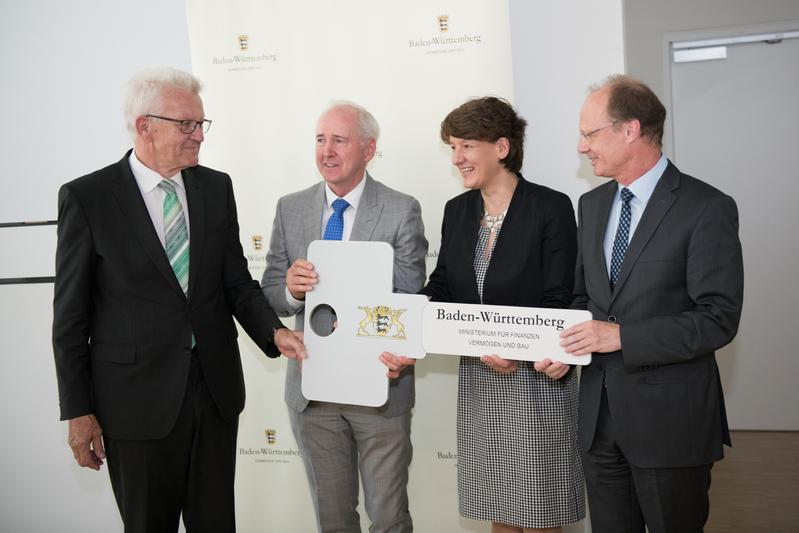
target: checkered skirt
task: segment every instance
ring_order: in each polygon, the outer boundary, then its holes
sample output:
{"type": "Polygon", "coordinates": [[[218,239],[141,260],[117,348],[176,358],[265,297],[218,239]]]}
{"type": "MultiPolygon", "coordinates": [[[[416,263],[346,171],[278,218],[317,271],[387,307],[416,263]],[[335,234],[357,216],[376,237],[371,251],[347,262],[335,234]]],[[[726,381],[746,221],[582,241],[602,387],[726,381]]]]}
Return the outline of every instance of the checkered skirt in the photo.
{"type": "MultiPolygon", "coordinates": [[[[585,517],[584,480],[577,438],[578,383],[576,372],[561,380],[555,381],[536,371],[530,362],[520,362],[517,372],[500,375],[476,358],[461,357],[459,370],[457,425],[459,511],[463,517],[502,523],[525,528],[547,528],[575,522],[585,517]]],[[[475,257],[475,270],[481,299],[483,282],[490,259],[483,256],[490,231],[481,227],[475,257]]]]}

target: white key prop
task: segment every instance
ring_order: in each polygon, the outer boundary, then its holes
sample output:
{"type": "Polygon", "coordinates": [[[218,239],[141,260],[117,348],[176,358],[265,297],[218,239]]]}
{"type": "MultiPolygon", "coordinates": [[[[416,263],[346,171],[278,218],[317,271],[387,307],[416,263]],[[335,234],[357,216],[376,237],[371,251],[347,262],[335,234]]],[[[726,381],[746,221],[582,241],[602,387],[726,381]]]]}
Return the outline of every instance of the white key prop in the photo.
{"type": "Polygon", "coordinates": [[[370,406],[382,406],[388,399],[387,368],[377,359],[382,351],[417,359],[424,358],[427,353],[473,356],[496,354],[507,359],[533,361],[548,358],[566,363],[582,365],[590,363],[591,356],[569,356],[559,345],[559,332],[573,325],[592,318],[589,311],[431,302],[423,295],[393,293],[393,250],[389,244],[381,242],[339,241],[318,241],[310,243],[308,257],[319,277],[315,288],[306,294],[305,311],[305,343],[308,355],[302,366],[302,394],[310,400],[370,406]]]}
{"type": "Polygon", "coordinates": [[[306,294],[304,340],[309,358],[303,361],[301,390],[306,399],[369,406],[382,406],[388,399],[387,369],[378,358],[383,351],[419,358],[424,357],[421,322],[424,308],[428,301],[424,295],[393,293],[393,248],[385,242],[329,241],[318,240],[309,244],[308,257],[319,277],[315,288],[306,294]],[[324,314],[330,316],[331,310],[335,315],[336,328],[332,331],[312,325],[324,321],[324,314]]]}

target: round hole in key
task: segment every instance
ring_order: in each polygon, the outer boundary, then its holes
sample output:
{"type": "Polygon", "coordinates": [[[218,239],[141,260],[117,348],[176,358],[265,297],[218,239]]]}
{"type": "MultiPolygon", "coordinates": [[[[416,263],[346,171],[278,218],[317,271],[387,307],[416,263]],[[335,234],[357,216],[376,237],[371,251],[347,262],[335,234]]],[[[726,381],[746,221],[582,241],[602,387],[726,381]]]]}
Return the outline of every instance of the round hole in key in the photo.
{"type": "Polygon", "coordinates": [[[321,304],[316,306],[311,310],[310,317],[310,326],[314,334],[321,337],[326,337],[332,334],[337,327],[337,316],[334,308],[327,304],[321,304]]]}

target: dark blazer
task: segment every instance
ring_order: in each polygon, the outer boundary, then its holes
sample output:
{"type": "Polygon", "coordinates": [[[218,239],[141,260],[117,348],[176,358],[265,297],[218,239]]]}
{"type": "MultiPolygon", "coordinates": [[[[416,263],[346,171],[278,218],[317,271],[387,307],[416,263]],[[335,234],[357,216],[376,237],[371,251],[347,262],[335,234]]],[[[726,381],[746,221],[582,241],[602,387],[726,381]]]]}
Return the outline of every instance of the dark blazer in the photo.
{"type": "Polygon", "coordinates": [[[594,438],[604,377],[610,411],[619,444],[629,462],[641,468],[687,467],[708,464],[723,457],[722,443],[730,443],[721,385],[714,352],[733,340],[740,320],[743,294],[743,268],[735,200],[707,184],[685,174],[670,163],[655,188],[628,247],[614,292],[610,290],[603,248],[605,228],[617,186],[614,180],[581,196],[578,208],[578,248],[574,307],[591,311],[596,320],[610,320],[620,323],[622,351],[608,354],[594,354],[593,362],[582,371],[580,403],[580,442],[583,450],[589,450],[594,438]]]}
{"type": "MultiPolygon", "coordinates": [[[[570,199],[565,194],[527,181],[518,174],[518,184],[514,192],[487,270],[483,287],[483,302],[487,304],[560,308],[568,306],[571,299],[576,248],[574,213],[570,199]]],[[[470,190],[447,202],[442,223],[442,236],[437,265],[422,293],[430,296],[432,300],[462,303],[480,303],[474,268],[474,257],[480,222],[484,207],[480,190],[470,190]]]]}
{"type": "Polygon", "coordinates": [[[244,405],[244,386],[234,316],[260,348],[273,357],[279,355],[273,343],[273,328],[283,327],[265,300],[257,282],[251,279],[241,247],[232,184],[228,175],[200,166],[184,170],[182,174],[186,189],[190,227],[190,267],[188,297],[182,291],[156,233],[128,161],[129,153],[119,162],[65,184],[60,191],[53,330],[53,339],[62,421],[95,412],[106,436],[119,439],[159,439],[172,429],[183,400],[190,365],[192,332],[208,388],[225,420],[234,421],[244,405]]]}

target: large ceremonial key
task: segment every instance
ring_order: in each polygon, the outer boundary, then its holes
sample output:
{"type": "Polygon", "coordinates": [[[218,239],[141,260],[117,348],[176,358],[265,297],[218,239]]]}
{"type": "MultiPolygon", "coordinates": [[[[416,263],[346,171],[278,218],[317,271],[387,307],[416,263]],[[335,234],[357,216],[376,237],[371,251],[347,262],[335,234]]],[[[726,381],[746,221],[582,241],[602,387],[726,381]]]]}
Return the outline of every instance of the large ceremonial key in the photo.
{"type": "Polygon", "coordinates": [[[308,354],[302,365],[302,393],[307,399],[357,405],[382,406],[388,399],[387,369],[379,360],[380,353],[386,351],[420,359],[426,355],[422,343],[422,318],[427,296],[393,293],[393,249],[389,244],[382,242],[346,241],[318,241],[311,242],[308,249],[308,259],[314,266],[319,278],[313,290],[306,294],[305,311],[305,343],[308,354]]]}

